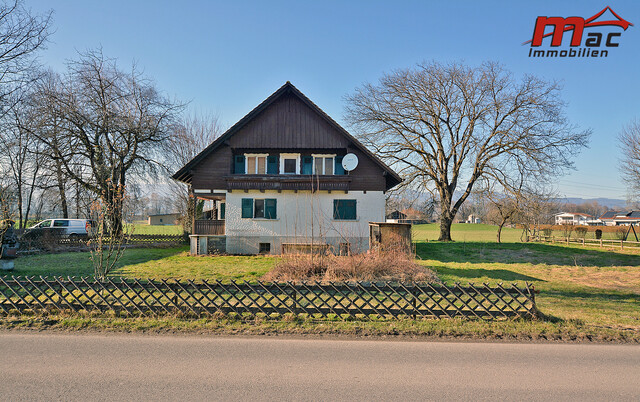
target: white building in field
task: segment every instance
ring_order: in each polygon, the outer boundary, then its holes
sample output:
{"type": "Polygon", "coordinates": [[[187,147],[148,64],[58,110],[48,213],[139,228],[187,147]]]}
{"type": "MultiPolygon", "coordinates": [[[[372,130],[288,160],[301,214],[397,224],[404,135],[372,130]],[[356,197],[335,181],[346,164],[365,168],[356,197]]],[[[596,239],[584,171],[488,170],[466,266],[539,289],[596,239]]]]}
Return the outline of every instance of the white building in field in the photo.
{"type": "Polygon", "coordinates": [[[191,185],[194,199],[212,200],[214,209],[208,212],[209,219],[198,219],[193,222],[192,239],[192,253],[223,252],[234,254],[280,253],[292,249],[330,247],[336,250],[366,251],[369,243],[369,222],[385,222],[385,192],[401,182],[401,178],[291,84],[287,82],[175,174],[173,178],[191,185]],[[351,171],[344,171],[343,162],[344,157],[357,160],[357,164],[351,163],[351,171]]]}
{"type": "Polygon", "coordinates": [[[555,215],[555,224],[558,225],[600,225],[602,224],[599,220],[595,219],[592,215],[584,213],[572,213],[562,212],[555,215]]]}

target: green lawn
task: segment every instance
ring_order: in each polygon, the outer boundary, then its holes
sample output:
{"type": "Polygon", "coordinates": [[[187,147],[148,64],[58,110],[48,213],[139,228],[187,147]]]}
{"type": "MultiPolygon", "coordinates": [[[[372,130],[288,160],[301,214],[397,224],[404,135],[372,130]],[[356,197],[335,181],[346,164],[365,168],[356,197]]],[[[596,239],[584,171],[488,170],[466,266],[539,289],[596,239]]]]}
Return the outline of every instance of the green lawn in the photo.
{"type": "MultiPolygon", "coordinates": [[[[452,240],[459,242],[495,242],[497,237],[497,226],[484,224],[453,224],[451,231],[452,240]]],[[[414,241],[434,241],[438,239],[440,232],[440,226],[436,223],[429,224],[417,225],[413,226],[412,235],[414,241]]],[[[501,236],[501,241],[506,242],[514,242],[519,241],[522,234],[522,229],[513,229],[508,227],[504,227],[501,236]]]]}
{"type": "MultiPolygon", "coordinates": [[[[115,271],[110,275],[141,278],[168,278],[201,280],[206,279],[218,279],[222,280],[237,279],[251,280],[262,276],[275,264],[275,258],[267,256],[204,256],[192,257],[188,255],[188,246],[168,248],[138,248],[126,250],[115,271]]],[[[16,260],[12,275],[73,276],[93,276],[93,269],[89,252],[71,252],[73,253],[44,254],[22,257],[16,260]]]]}
{"type": "Polygon", "coordinates": [[[182,235],[184,231],[182,225],[149,225],[145,223],[139,223],[138,222],[134,223],[126,224],[125,227],[128,231],[132,231],[133,234],[155,234],[178,235],[182,235]]]}

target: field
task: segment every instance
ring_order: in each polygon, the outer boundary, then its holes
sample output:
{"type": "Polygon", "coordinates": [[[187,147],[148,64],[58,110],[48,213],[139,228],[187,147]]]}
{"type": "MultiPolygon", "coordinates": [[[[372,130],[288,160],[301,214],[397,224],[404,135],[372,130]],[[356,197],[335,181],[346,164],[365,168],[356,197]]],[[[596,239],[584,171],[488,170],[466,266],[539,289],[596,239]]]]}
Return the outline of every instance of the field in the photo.
{"type": "Polygon", "coordinates": [[[183,235],[183,227],[180,225],[149,225],[143,222],[133,222],[135,223],[126,224],[125,229],[134,234],[153,234],[176,235],[183,235]]]}
{"type": "MultiPolygon", "coordinates": [[[[451,321],[447,320],[436,322],[424,321],[383,324],[377,323],[336,323],[328,330],[326,324],[300,323],[262,323],[259,327],[266,331],[303,332],[349,332],[357,328],[362,333],[384,335],[390,332],[423,335],[490,337],[560,339],[590,339],[640,341],[640,250],[619,250],[520,242],[521,229],[503,228],[503,244],[495,244],[496,227],[486,225],[454,225],[452,235],[456,243],[443,243],[432,241],[438,237],[438,226],[432,224],[415,226],[414,235],[419,263],[436,271],[439,277],[447,283],[533,283],[538,291],[537,302],[543,318],[536,321],[492,323],[451,321]]],[[[127,250],[115,275],[131,277],[252,280],[261,278],[276,262],[278,257],[261,256],[249,257],[240,256],[188,257],[186,247],[161,249],[135,249],[127,250]]],[[[14,275],[92,275],[91,265],[88,253],[66,253],[62,254],[28,256],[17,260],[14,275]]],[[[166,321],[156,320],[154,325],[188,328],[193,328],[193,322],[184,321],[179,325],[174,321],[166,321]]],[[[254,331],[242,323],[229,323],[239,331],[254,331]]],[[[210,328],[212,324],[202,322],[199,329],[210,328]]],[[[144,327],[152,324],[135,322],[144,327]]],[[[119,326],[131,325],[124,321],[119,326]]],[[[220,330],[219,322],[215,327],[220,330]]]]}

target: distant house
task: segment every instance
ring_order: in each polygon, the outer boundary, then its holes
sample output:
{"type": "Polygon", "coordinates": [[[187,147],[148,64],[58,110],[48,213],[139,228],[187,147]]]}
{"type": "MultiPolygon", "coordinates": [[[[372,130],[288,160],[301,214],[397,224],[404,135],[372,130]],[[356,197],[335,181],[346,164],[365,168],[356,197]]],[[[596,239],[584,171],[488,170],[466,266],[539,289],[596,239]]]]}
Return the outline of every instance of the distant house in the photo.
{"type": "Polygon", "coordinates": [[[599,219],[601,221],[607,226],[621,226],[640,223],[640,211],[608,211],[601,215],[599,219]]]}
{"type": "Polygon", "coordinates": [[[477,224],[481,223],[481,219],[476,215],[474,214],[470,214],[465,222],[466,223],[477,224]]]}
{"type": "Polygon", "coordinates": [[[400,221],[400,220],[404,220],[407,219],[407,215],[401,211],[395,210],[390,213],[386,215],[386,222],[396,223],[400,221]]]}
{"type": "Polygon", "coordinates": [[[181,215],[178,213],[170,213],[168,214],[154,214],[148,216],[148,225],[174,225],[178,224],[181,215]]]}
{"type": "Polygon", "coordinates": [[[603,224],[596,219],[594,219],[594,216],[584,213],[574,213],[562,212],[555,215],[555,224],[558,225],[592,225],[590,226],[601,224],[603,224]]]}
{"type": "Polygon", "coordinates": [[[398,175],[288,81],[172,176],[175,179],[191,185],[193,199],[211,200],[214,205],[207,218],[192,221],[191,247],[194,254],[222,251],[231,254],[278,254],[292,250],[311,250],[329,248],[358,252],[368,250],[370,233],[369,222],[383,222],[385,218],[385,193],[403,180],[398,175]]]}

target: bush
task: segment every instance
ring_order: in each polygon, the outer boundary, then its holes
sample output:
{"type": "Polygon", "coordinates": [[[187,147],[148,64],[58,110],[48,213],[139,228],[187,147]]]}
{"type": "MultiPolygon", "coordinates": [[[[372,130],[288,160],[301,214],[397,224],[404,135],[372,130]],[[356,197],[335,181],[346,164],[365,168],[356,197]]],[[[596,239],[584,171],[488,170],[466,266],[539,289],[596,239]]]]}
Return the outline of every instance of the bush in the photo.
{"type": "Polygon", "coordinates": [[[627,230],[628,230],[626,226],[618,226],[617,228],[616,226],[616,230],[614,233],[614,237],[618,240],[625,240],[627,232],[627,230]]]}
{"type": "Polygon", "coordinates": [[[588,231],[588,228],[584,226],[579,226],[575,228],[575,231],[578,238],[585,238],[588,231]]]}
{"type": "Polygon", "coordinates": [[[562,225],[562,227],[563,237],[567,238],[571,236],[572,230],[573,232],[574,226],[572,225],[562,225]]]}
{"type": "Polygon", "coordinates": [[[595,238],[597,239],[601,239],[602,237],[602,230],[600,229],[596,229],[595,234],[595,238]]]}
{"type": "Polygon", "coordinates": [[[407,282],[441,282],[434,272],[416,263],[411,255],[401,252],[387,250],[383,251],[372,250],[366,253],[347,256],[336,256],[332,254],[320,255],[284,255],[272,270],[265,275],[264,279],[271,281],[297,281],[306,280],[329,281],[366,281],[385,280],[407,282]]]}
{"type": "Polygon", "coordinates": [[[544,228],[543,230],[542,228],[543,235],[546,237],[551,237],[553,230],[550,228],[544,228]]]}

